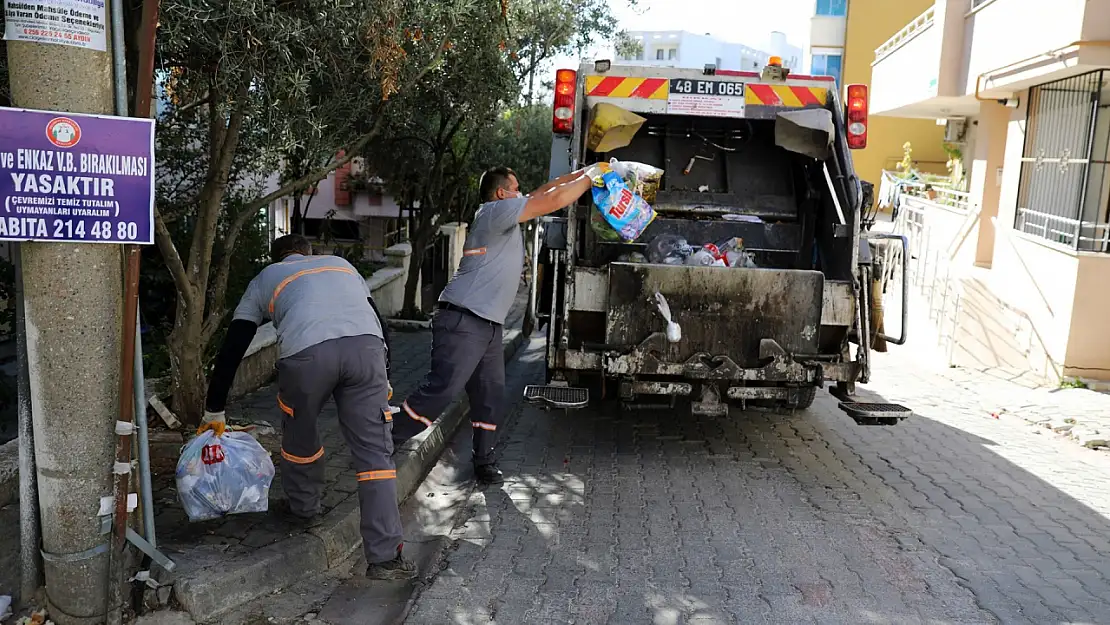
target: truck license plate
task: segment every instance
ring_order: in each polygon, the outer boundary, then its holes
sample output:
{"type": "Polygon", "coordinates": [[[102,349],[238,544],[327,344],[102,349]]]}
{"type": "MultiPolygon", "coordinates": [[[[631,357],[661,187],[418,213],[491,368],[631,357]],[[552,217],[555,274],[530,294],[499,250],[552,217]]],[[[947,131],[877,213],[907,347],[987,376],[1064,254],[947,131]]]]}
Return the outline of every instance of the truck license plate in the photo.
{"type": "Polygon", "coordinates": [[[744,82],[683,79],[671,79],[667,109],[668,114],[688,115],[707,117],[743,117],[745,109],[745,86],[744,82]]]}
{"type": "Polygon", "coordinates": [[[718,96],[745,97],[745,85],[741,82],[676,79],[671,79],[670,94],[718,96]]]}

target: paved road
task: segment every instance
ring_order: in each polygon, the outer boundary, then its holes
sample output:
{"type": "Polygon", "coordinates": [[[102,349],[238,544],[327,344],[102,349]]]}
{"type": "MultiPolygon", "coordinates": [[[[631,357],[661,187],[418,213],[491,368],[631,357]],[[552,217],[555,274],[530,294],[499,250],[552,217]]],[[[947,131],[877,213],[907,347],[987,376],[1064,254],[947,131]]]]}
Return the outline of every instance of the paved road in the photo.
{"type": "MultiPolygon", "coordinates": [[[[478,489],[469,479],[469,432],[464,430],[404,509],[408,549],[421,560],[424,579],[407,611],[407,625],[542,625],[573,622],[582,625],[816,623],[969,624],[973,623],[1110,624],[1110,453],[1084,449],[1008,413],[993,419],[1007,382],[936,367],[920,347],[877,356],[872,392],[913,407],[920,416],[895,428],[858,428],[822,393],[812,410],[791,415],[735,411],[728,419],[696,419],[667,412],[584,411],[570,414],[545,412],[514,402],[500,451],[511,482],[497,488],[478,489]]],[[[342,567],[258,602],[224,621],[256,624],[362,625],[398,622],[412,587],[371,585],[361,575],[365,565],[356,555],[342,567]]],[[[519,397],[524,384],[542,379],[542,345],[535,340],[510,369],[510,398],[519,397]]]]}
{"type": "MultiPolygon", "coordinates": [[[[417,599],[406,622],[410,625],[476,624],[809,623],[1110,623],[1110,457],[1041,435],[1017,418],[993,419],[977,397],[961,393],[911,359],[882,356],[873,390],[913,405],[922,416],[895,428],[860,428],[840,413],[831,397],[821,397],[812,410],[791,415],[736,411],[727,419],[694,418],[668,412],[583,411],[566,415],[515,404],[502,450],[503,466],[514,478],[501,488],[475,489],[466,482],[465,457],[455,460],[457,478],[426,487],[409,514],[431,526],[450,525],[453,544],[438,575],[417,599]]],[[[527,381],[542,379],[541,353],[535,343],[510,374],[513,398],[527,381]]]]}

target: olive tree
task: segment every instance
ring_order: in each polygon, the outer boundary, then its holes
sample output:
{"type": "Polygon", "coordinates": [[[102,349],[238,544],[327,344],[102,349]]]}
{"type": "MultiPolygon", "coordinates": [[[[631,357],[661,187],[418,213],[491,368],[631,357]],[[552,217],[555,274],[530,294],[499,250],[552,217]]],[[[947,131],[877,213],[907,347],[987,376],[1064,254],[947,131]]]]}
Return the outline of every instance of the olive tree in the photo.
{"type": "Polygon", "coordinates": [[[191,424],[199,421],[205,389],[205,353],[227,317],[229,281],[243,229],[258,222],[271,202],[306,188],[363,151],[380,134],[392,103],[423,83],[440,66],[454,32],[467,30],[482,13],[480,0],[315,0],[309,3],[292,0],[163,0],[156,63],[168,99],[158,126],[159,181],[155,226],[157,246],[171,274],[176,293],[176,306],[168,343],[175,407],[191,424]]]}

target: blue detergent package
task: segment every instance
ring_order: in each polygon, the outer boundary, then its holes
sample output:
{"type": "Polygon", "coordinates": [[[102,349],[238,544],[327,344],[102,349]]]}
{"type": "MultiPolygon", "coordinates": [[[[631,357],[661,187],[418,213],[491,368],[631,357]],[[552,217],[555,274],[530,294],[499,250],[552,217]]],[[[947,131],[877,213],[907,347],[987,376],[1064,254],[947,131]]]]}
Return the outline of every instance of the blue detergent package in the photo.
{"type": "Polygon", "coordinates": [[[630,242],[636,240],[657,216],[654,209],[641,197],[633,192],[621,176],[611,170],[605,172],[601,178],[601,187],[596,180],[592,192],[594,204],[604,218],[622,240],[630,242]]]}

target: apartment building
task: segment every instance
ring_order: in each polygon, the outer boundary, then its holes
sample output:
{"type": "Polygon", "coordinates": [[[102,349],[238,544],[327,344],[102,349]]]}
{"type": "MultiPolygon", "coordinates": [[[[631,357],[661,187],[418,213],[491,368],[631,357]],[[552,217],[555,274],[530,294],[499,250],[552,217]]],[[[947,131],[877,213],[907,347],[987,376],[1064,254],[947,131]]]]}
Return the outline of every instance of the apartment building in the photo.
{"type": "Polygon", "coordinates": [[[921,213],[927,228],[950,234],[933,253],[939,268],[933,288],[954,291],[953,306],[937,312],[952,324],[949,339],[953,363],[1031,371],[1047,379],[1070,377],[1110,380],[1110,336],[1105,321],[1110,299],[1110,79],[1110,0],[937,0],[890,31],[890,38],[872,52],[871,119],[946,119],[959,133],[970,176],[970,195],[965,207],[923,206],[921,213]],[[967,228],[943,228],[945,222],[966,222],[967,228]]]}
{"type": "Polygon", "coordinates": [[[811,18],[808,57],[808,74],[833,76],[842,84],[843,55],[845,50],[847,19],[847,0],[814,0],[813,18],[811,18]]]}
{"type": "Polygon", "coordinates": [[[701,69],[710,64],[715,65],[718,69],[742,71],[758,71],[766,64],[770,56],[778,56],[783,59],[784,66],[795,70],[800,69],[803,58],[802,48],[789,43],[784,33],[774,31],[766,45],[759,48],[724,41],[708,34],[700,35],[684,31],[632,31],[628,35],[641,44],[641,50],[633,57],[618,57],[618,61],[623,64],[701,69]]]}
{"type": "MultiPolygon", "coordinates": [[[[834,76],[841,87],[847,84],[871,84],[874,50],[931,4],[931,0],[814,0],[808,56],[811,74],[834,76]]],[[[857,173],[864,179],[878,185],[881,180],[883,170],[895,170],[904,153],[903,145],[908,142],[913,146],[913,158],[918,169],[930,173],[946,173],[947,157],[943,148],[944,129],[937,127],[935,120],[904,119],[889,117],[871,119],[867,149],[854,152],[854,162],[857,173]]]]}

